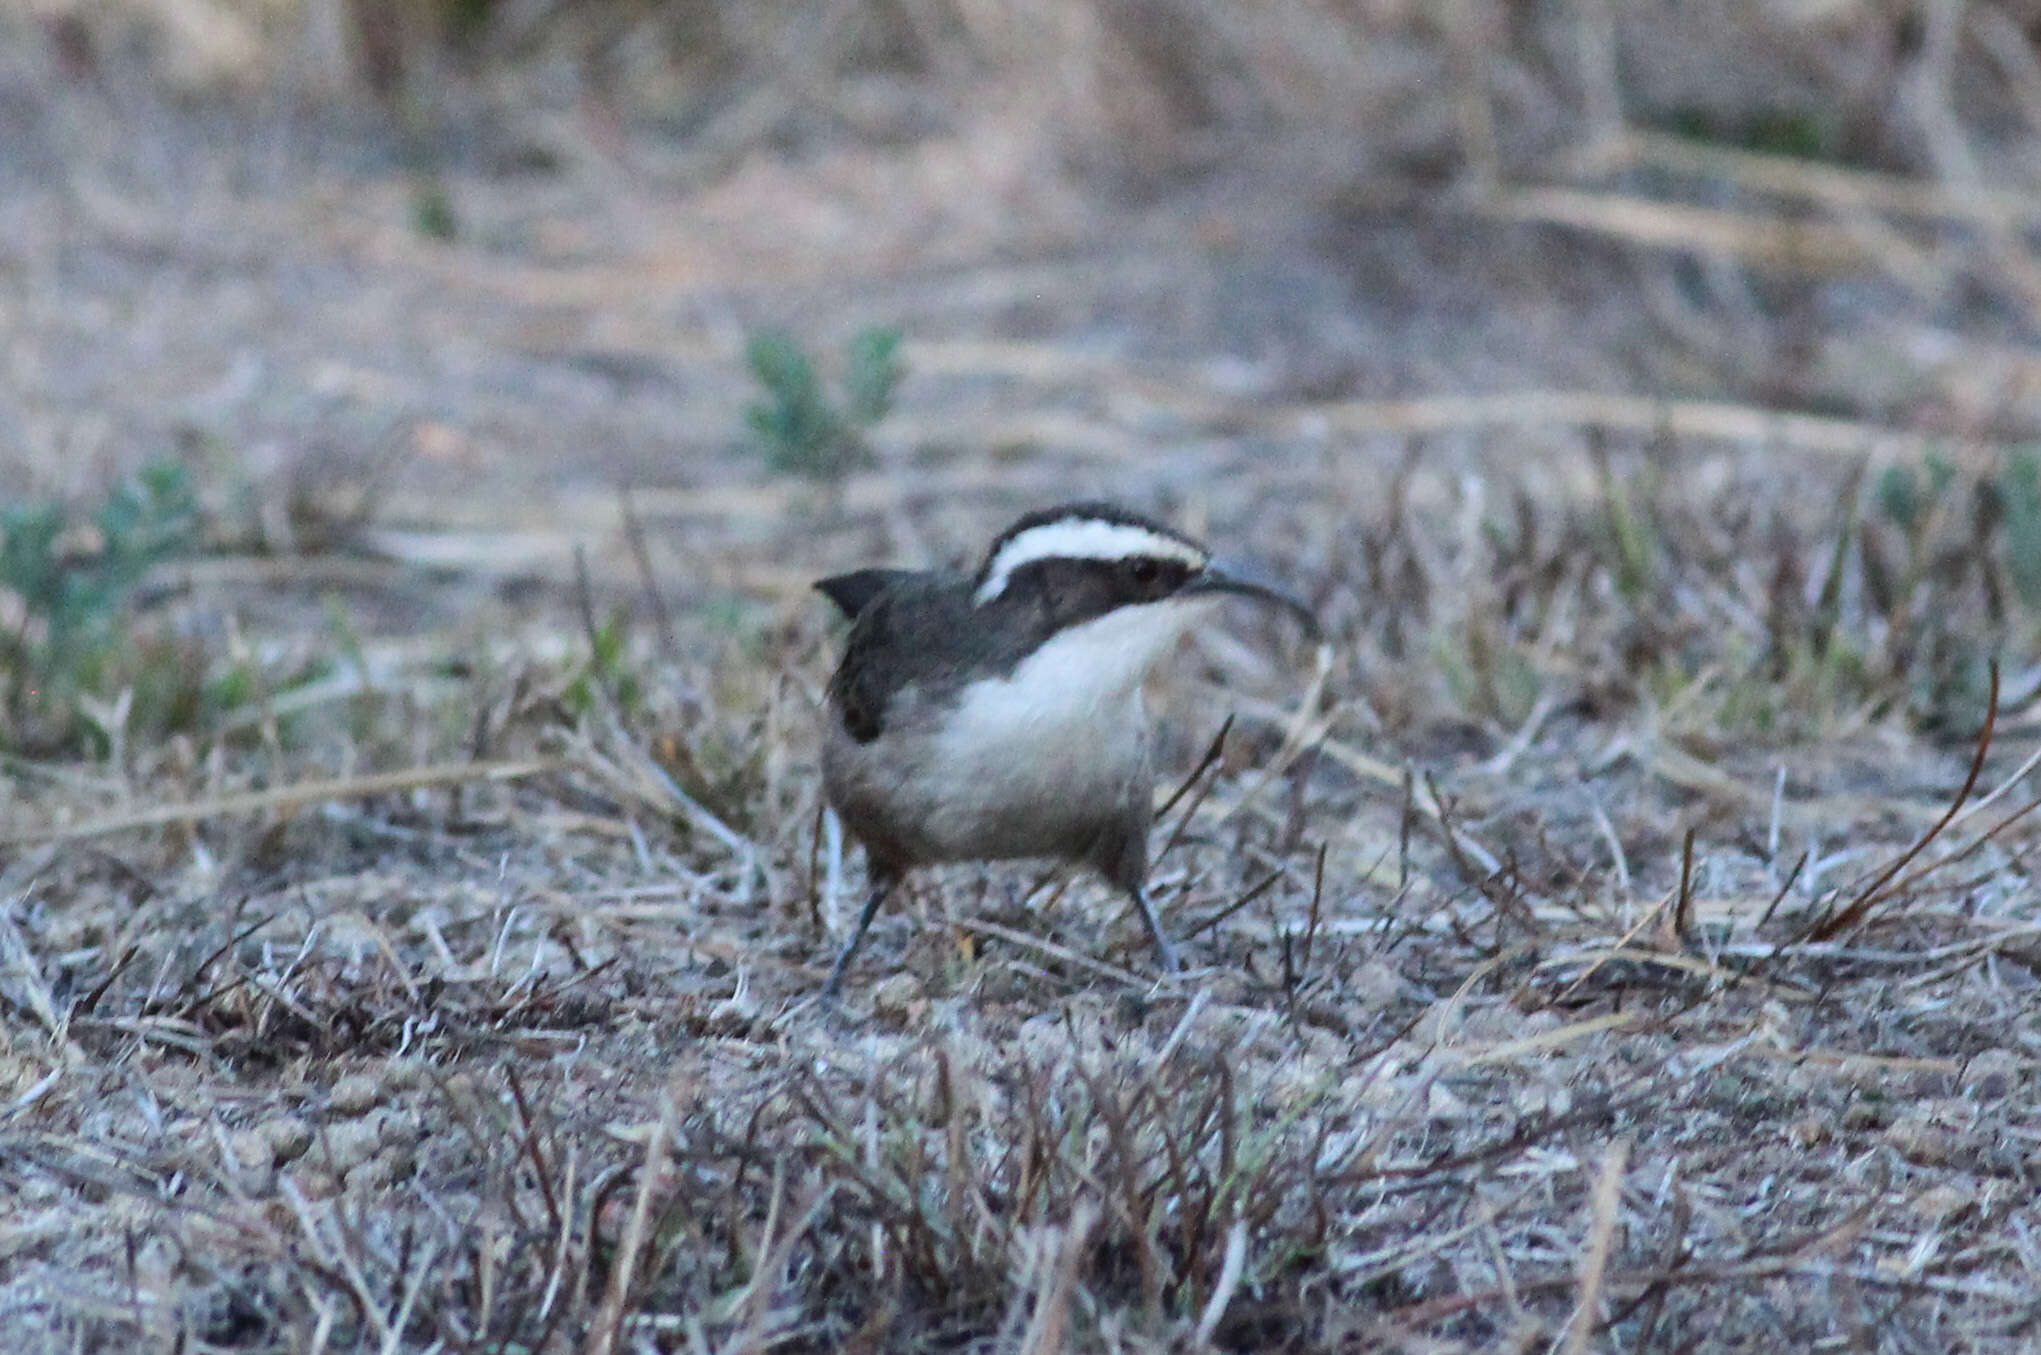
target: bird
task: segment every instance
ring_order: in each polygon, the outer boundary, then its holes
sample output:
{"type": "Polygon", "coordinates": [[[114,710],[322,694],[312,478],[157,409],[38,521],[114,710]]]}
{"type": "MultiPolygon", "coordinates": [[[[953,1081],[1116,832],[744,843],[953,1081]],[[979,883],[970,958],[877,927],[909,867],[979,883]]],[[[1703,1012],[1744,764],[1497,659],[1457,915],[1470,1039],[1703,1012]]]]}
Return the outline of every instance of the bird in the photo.
{"type": "Polygon", "coordinates": [[[881,905],[913,868],[941,863],[1046,858],[1089,866],[1133,902],[1164,972],[1180,969],[1177,952],[1145,891],[1155,775],[1153,736],[1141,689],[1160,660],[1226,596],[1248,597],[1292,613],[1315,638],[1318,620],[1305,603],[1241,566],[1222,562],[1193,537],[1117,504],[1089,500],[1029,511],[995,537],[974,570],[865,568],[814,583],[850,623],[840,662],[826,688],[821,754],[825,798],[866,858],[869,891],[820,993],[831,1002],[881,905]]]}

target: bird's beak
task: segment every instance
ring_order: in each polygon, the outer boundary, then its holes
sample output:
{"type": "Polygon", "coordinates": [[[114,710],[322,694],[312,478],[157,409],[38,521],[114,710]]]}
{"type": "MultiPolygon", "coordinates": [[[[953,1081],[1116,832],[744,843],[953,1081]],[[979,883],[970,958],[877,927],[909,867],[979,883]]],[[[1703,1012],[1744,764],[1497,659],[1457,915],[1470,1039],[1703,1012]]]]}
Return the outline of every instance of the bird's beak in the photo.
{"type": "Polygon", "coordinates": [[[1251,598],[1278,606],[1298,618],[1311,638],[1320,639],[1321,629],[1316,615],[1306,604],[1271,581],[1254,568],[1237,563],[1216,561],[1209,563],[1184,586],[1178,595],[1232,594],[1251,598]]]}

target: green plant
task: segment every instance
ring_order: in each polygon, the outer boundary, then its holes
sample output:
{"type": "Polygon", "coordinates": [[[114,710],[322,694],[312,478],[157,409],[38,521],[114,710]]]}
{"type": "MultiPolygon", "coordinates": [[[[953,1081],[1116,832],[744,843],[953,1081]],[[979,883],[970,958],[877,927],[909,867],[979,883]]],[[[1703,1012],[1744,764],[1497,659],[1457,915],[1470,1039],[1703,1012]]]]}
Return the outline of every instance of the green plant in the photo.
{"type": "Polygon", "coordinates": [[[2004,559],[2008,574],[2020,601],[2032,609],[2041,609],[2041,459],[2033,449],[2024,449],[2011,455],[2004,471],[1992,485],[2002,517],[2004,559]]]}
{"type": "Polygon", "coordinates": [[[434,177],[424,175],[415,186],[411,207],[411,218],[414,231],[423,238],[441,242],[451,242],[459,234],[459,225],[451,197],[444,184],[434,177]]]}
{"type": "Polygon", "coordinates": [[[875,464],[866,433],[888,413],[904,371],[898,330],[873,328],[861,331],[848,343],[842,360],[841,400],[832,398],[812,357],[798,341],[779,331],[758,334],[747,345],[747,361],[765,396],[747,407],[747,423],[763,451],[769,470],[836,484],[852,471],[875,464]]]}
{"type": "Polygon", "coordinates": [[[0,740],[13,745],[72,742],[80,735],[80,697],[103,694],[122,654],[131,651],[125,632],[135,592],[153,565],[194,549],[199,537],[199,506],[182,464],[159,460],[114,488],[98,508],[82,518],[59,500],[41,500],[0,508],[0,693],[5,695],[0,740]]]}
{"type": "Polygon", "coordinates": [[[629,719],[641,714],[645,695],[644,682],[630,652],[629,612],[620,606],[612,611],[607,621],[589,629],[590,654],[586,663],[571,679],[563,695],[568,708],[578,718],[598,709],[598,695],[606,695],[622,717],[629,719]]]}
{"type": "Polygon", "coordinates": [[[1705,110],[1687,109],[1673,113],[1665,122],[1665,129],[1684,139],[1731,147],[1755,153],[1807,160],[1834,160],[1839,158],[1840,129],[1832,118],[1820,111],[1788,106],[1754,109],[1739,117],[1727,118],[1705,110]]]}

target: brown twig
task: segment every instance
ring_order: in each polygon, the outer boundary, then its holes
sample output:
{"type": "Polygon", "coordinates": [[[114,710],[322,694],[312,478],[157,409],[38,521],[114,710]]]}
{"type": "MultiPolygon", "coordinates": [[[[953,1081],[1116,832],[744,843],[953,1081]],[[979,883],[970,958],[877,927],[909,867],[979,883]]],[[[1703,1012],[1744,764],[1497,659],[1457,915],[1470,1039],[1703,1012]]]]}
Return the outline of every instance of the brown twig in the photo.
{"type": "Polygon", "coordinates": [[[619,487],[619,501],[627,541],[651,610],[661,654],[670,662],[677,661],[678,653],[671,611],[660,587],[649,554],[641,521],[636,511],[630,486],[626,483],[619,487]]]}
{"type": "Polygon", "coordinates": [[[1674,937],[1682,946],[1689,943],[1696,830],[1690,827],[1684,836],[1680,879],[1672,921],[1674,937]]]}
{"type": "Polygon", "coordinates": [[[2000,677],[1999,665],[1995,659],[1989,665],[1989,690],[1986,714],[1967,776],[1947,811],[1903,853],[1889,864],[1843,908],[1814,923],[1801,939],[1805,941],[1825,941],[1857,925],[1880,899],[1882,890],[1945,830],[1960,811],[1979,780],[1991,745],[1999,709],[2000,677]]]}

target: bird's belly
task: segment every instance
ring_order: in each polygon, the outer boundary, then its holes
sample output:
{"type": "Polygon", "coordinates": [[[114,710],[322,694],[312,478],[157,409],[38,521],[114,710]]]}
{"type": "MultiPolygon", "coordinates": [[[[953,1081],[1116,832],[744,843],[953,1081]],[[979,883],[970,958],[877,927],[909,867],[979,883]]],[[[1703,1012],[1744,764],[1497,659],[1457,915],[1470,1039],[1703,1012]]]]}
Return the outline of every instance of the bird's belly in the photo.
{"type": "Polygon", "coordinates": [[[902,863],[1050,856],[1078,859],[1089,855],[1105,833],[1144,808],[1152,786],[1146,721],[1137,690],[1109,707],[965,700],[938,719],[902,721],[872,744],[859,745],[834,729],[824,755],[830,797],[854,834],[902,863]]]}

